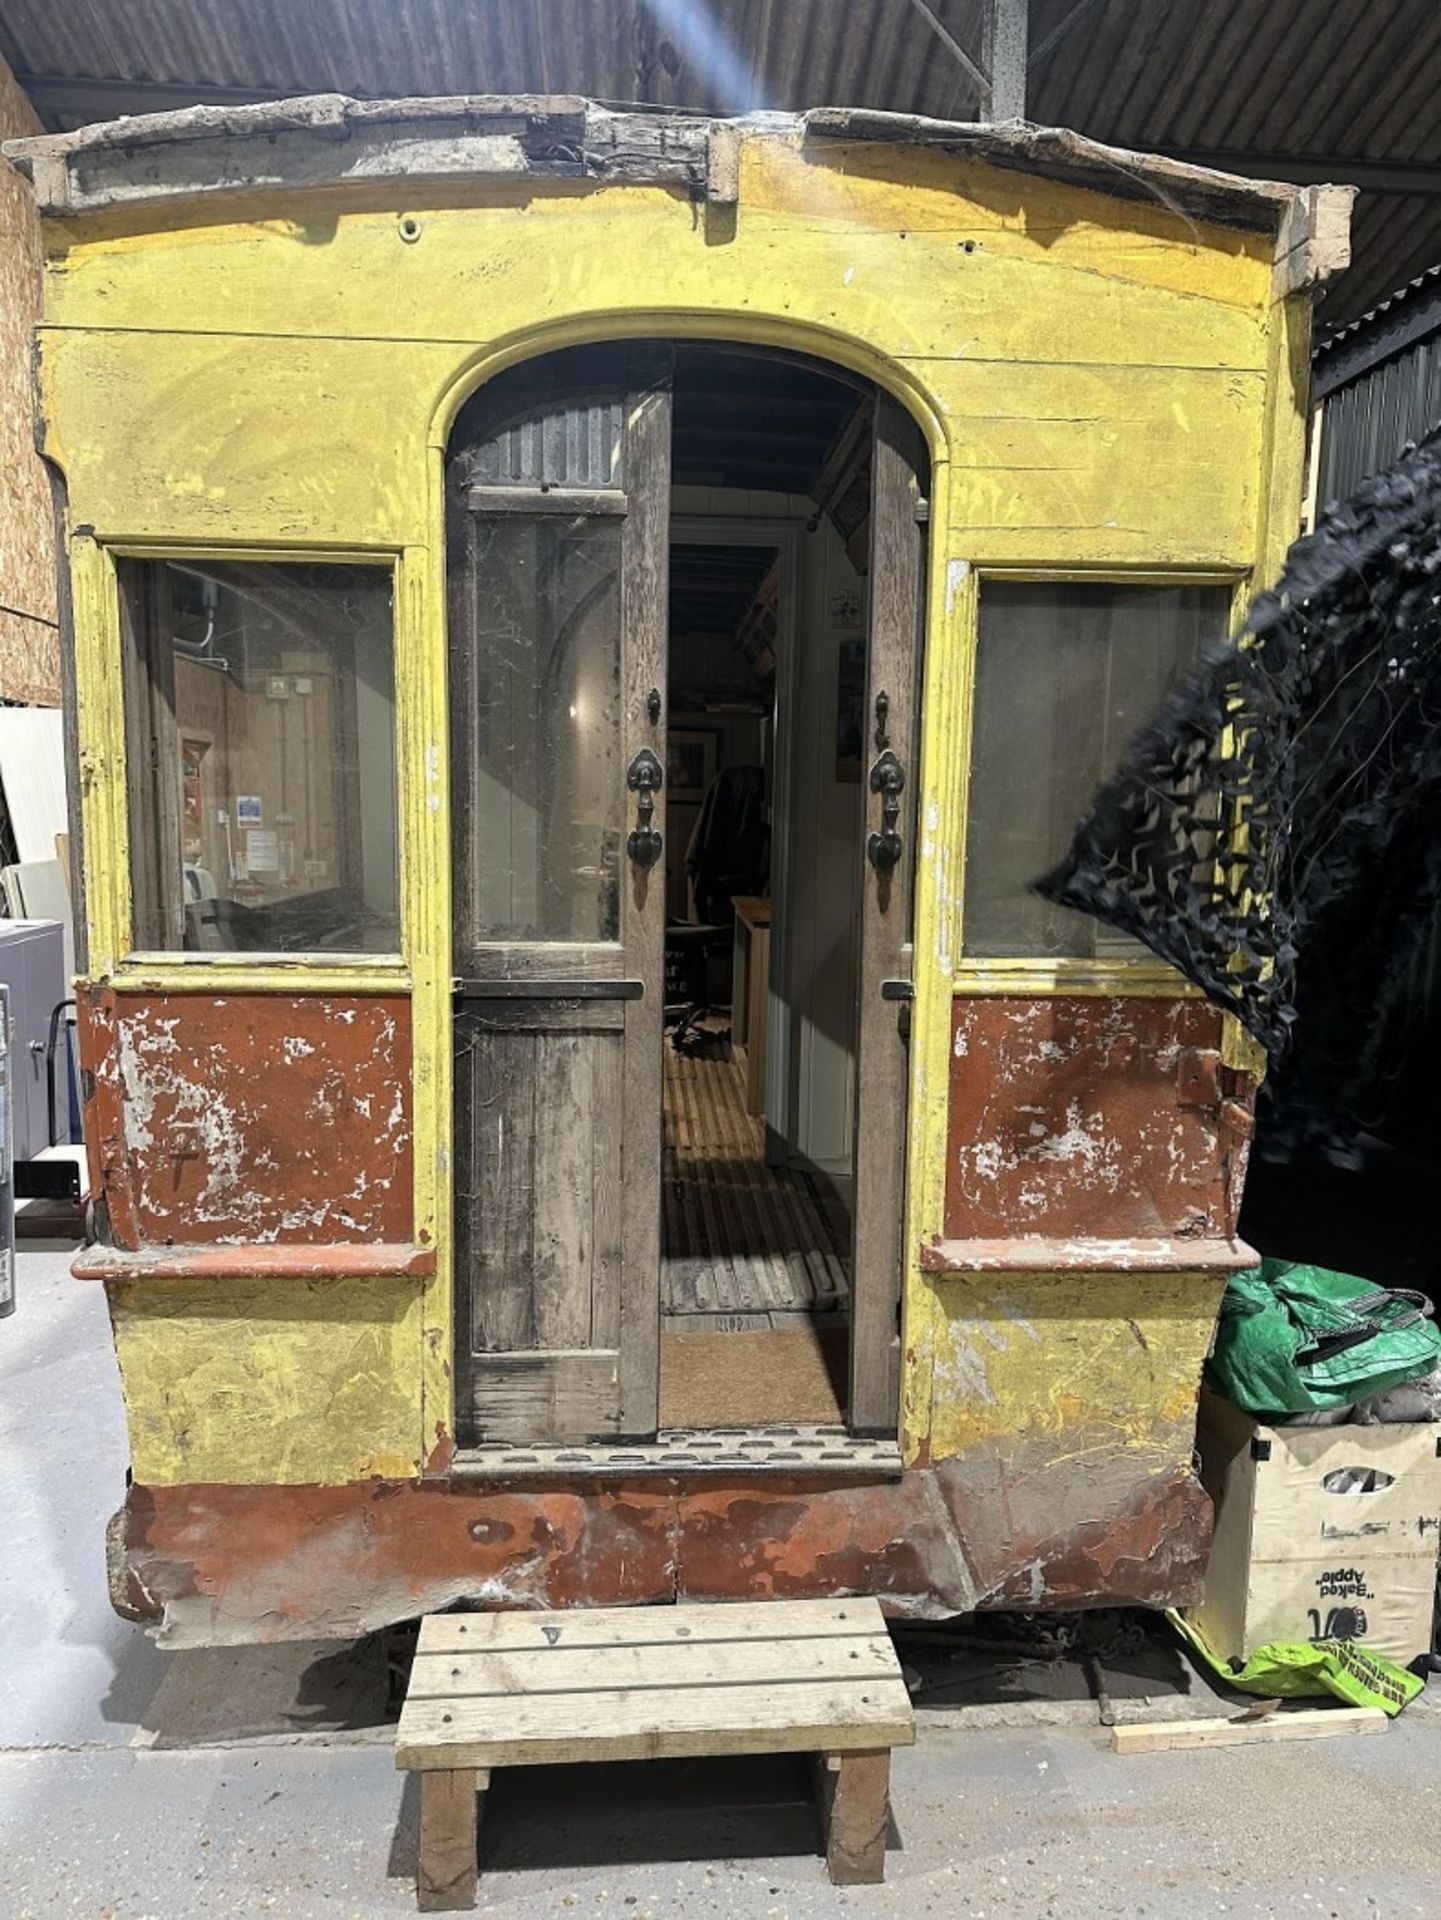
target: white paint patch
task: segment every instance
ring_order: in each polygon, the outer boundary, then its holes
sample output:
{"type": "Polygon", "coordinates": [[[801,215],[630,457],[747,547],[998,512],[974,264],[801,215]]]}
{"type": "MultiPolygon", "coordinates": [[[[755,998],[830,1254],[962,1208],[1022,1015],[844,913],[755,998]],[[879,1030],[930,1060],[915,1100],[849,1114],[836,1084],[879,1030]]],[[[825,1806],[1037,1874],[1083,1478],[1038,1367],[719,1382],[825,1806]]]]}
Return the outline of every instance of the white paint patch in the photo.
{"type": "Polygon", "coordinates": [[[847,266],[842,277],[843,284],[848,286],[852,283],[855,273],[855,266],[852,264],[847,266]]]}
{"type": "Polygon", "coordinates": [[[962,559],[952,559],[947,563],[946,580],[945,609],[948,615],[953,611],[956,599],[962,591],[970,573],[970,563],[962,559]]]}
{"type": "Polygon", "coordinates": [[[301,1036],[289,1035],[283,1042],[283,1049],[288,1059],[294,1061],[314,1054],[316,1050],[313,1044],[301,1036]]]}
{"type": "Polygon", "coordinates": [[[993,1181],[998,1177],[1005,1163],[1002,1148],[998,1141],[991,1140],[978,1143],[972,1148],[970,1156],[974,1173],[978,1178],[993,1181]]]}
{"type": "Polygon", "coordinates": [[[984,1357],[964,1345],[956,1344],[948,1358],[937,1356],[933,1377],[933,1389],[936,1398],[962,1402],[984,1401],[994,1405],[996,1397],[988,1379],[984,1357]]]}
{"type": "Polygon", "coordinates": [[[1066,1130],[1059,1134],[1049,1134],[1037,1151],[1038,1157],[1048,1160],[1078,1160],[1088,1167],[1095,1166],[1099,1151],[1099,1141],[1083,1124],[1079,1102],[1073,1100],[1068,1105],[1066,1115],[1066,1130]]]}

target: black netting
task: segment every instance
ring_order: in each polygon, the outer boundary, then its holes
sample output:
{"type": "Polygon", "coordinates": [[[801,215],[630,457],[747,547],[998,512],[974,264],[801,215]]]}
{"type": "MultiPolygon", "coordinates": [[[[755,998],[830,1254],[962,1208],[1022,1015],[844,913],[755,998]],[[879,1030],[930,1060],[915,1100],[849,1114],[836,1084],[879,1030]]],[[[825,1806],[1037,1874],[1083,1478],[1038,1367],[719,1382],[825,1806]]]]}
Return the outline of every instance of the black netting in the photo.
{"type": "Polygon", "coordinates": [[[1339,1145],[1374,1120],[1380,1065],[1416,948],[1425,937],[1441,885],[1441,441],[1438,430],[1344,503],[1327,508],[1315,533],[1292,546],[1278,587],[1256,601],[1240,638],[1213,653],[1136,742],[1080,827],[1065,861],[1037,885],[1044,897],[1083,910],[1137,937],[1230,1011],[1279,1059],[1269,1097],[1273,1143],[1339,1145]]]}

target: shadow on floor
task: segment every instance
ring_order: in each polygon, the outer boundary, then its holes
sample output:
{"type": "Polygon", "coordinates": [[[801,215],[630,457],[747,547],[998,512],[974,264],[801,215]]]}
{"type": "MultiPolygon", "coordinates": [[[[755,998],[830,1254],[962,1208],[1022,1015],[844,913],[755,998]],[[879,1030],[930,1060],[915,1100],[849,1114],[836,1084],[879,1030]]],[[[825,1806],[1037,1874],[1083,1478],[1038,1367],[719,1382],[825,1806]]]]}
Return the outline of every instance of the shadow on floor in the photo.
{"type": "Polygon", "coordinates": [[[136,1717],[152,1746],[177,1748],[297,1734],[301,1732],[342,1733],[386,1728],[395,1720],[407,1649],[398,1629],[350,1642],[281,1642],[270,1645],[190,1649],[171,1652],[150,1648],[151,1655],[164,1663],[162,1679],[136,1717]]]}
{"type": "MultiPolygon", "coordinates": [[[[479,1839],[480,1873],[559,1868],[607,1867],[724,1859],[814,1858],[825,1851],[809,1755],[784,1755],[497,1769],[483,1807],[479,1839]]],[[[419,1817],[419,1778],[408,1774],[387,1868],[394,1878],[414,1875],[419,1817]]],[[[887,1847],[897,1850],[902,1844],[892,1821],[887,1847]]]]}

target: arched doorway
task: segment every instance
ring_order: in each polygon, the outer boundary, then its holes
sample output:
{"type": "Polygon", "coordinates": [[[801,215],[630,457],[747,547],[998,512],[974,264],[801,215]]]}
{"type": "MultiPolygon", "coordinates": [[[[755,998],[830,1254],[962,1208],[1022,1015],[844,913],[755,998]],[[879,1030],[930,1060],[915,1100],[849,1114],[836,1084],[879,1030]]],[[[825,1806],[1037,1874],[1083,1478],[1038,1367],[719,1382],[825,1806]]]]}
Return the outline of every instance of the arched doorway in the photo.
{"type": "Polygon", "coordinates": [[[898,404],[863,380],[802,356],[697,342],[629,341],[567,349],[515,367],[483,387],[457,415],[445,463],[454,807],[455,1135],[458,1429],[465,1442],[604,1446],[675,1430],[803,1426],[895,1430],[925,475],[919,432],[898,404]]]}

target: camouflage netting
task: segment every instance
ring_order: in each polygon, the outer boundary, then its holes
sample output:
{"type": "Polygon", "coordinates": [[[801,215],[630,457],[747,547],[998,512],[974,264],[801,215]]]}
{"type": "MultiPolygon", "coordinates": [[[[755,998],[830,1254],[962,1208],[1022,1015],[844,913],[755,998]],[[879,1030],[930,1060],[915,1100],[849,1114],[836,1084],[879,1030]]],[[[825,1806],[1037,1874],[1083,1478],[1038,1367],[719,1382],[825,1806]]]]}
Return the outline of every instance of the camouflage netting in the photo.
{"type": "Polygon", "coordinates": [[[1347,1150],[1379,1116],[1384,1058],[1418,947],[1426,939],[1441,887],[1441,440],[1439,429],[1345,502],[1327,508],[1315,533],[1292,546],[1279,585],[1256,601],[1240,637],[1213,652],[1134,745],[1078,830],[1066,859],[1036,890],[1138,938],[1236,1016],[1273,1056],[1267,1115],[1268,1145],[1287,1150],[1347,1150]]]}

